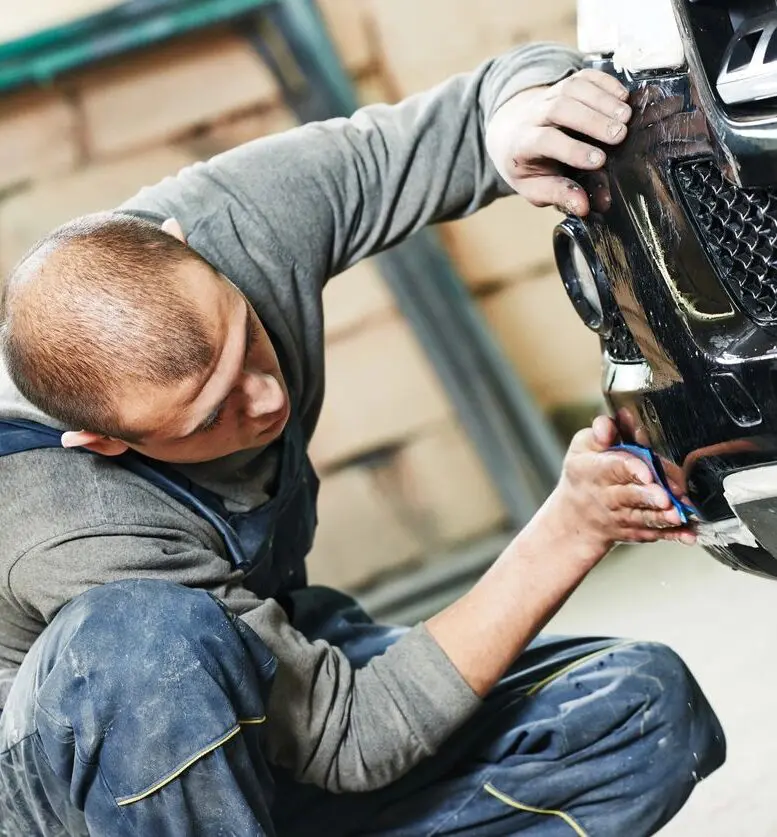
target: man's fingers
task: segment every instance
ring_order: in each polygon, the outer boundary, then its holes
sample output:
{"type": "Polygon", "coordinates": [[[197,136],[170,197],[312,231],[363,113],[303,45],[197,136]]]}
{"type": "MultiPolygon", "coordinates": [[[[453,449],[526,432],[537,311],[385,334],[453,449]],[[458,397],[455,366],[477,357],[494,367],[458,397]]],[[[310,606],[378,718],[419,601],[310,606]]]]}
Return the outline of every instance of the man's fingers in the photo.
{"type": "MultiPolygon", "coordinates": [[[[582,73],[570,79],[564,90],[565,95],[575,99],[608,118],[624,124],[628,123],[632,115],[632,109],[622,96],[614,95],[612,91],[593,82],[582,73]]],[[[604,77],[609,80],[609,76],[604,77]]]]}
{"type": "Polygon", "coordinates": [[[596,453],[607,451],[617,441],[618,431],[615,422],[609,416],[599,416],[594,419],[590,428],[583,428],[576,433],[570,443],[569,450],[571,454],[596,453]]]}
{"type": "Polygon", "coordinates": [[[611,510],[624,509],[640,509],[661,513],[675,511],[671,501],[665,490],[659,485],[655,483],[651,485],[629,485],[613,486],[609,491],[607,499],[607,505],[611,510]]]}
{"type": "MultiPolygon", "coordinates": [[[[626,123],[631,112],[627,105],[620,103],[624,115],[629,114],[625,119],[618,119],[595,108],[573,96],[571,88],[569,94],[550,99],[547,105],[544,124],[566,129],[607,144],[616,145],[624,139],[627,133],[626,123]]],[[[618,101],[610,98],[610,108],[618,105],[618,101]]],[[[581,85],[583,92],[591,88],[591,85],[581,85]]]]}
{"type": "MultiPolygon", "coordinates": [[[[550,87],[539,87],[518,93],[501,106],[492,117],[486,132],[486,147],[499,173],[518,193],[537,206],[555,205],[564,212],[584,216],[591,212],[590,198],[579,185],[560,175],[559,168],[563,166],[579,171],[599,172],[607,161],[606,153],[594,143],[616,145],[624,139],[632,111],[627,103],[628,91],[615,79],[599,71],[586,69],[550,87]],[[591,144],[584,140],[591,136],[591,144]]],[[[610,197],[606,184],[594,192],[599,211],[609,205],[610,197]]]]}
{"type": "Polygon", "coordinates": [[[617,541],[623,543],[653,543],[666,538],[661,530],[645,528],[636,530],[632,529],[625,530],[617,537],[617,541]]]}
{"type": "Polygon", "coordinates": [[[682,522],[674,509],[670,512],[660,512],[647,509],[632,508],[630,509],[623,509],[615,515],[615,526],[622,532],[650,530],[660,532],[680,528],[682,522]]]}
{"type": "Polygon", "coordinates": [[[679,513],[664,490],[660,486],[655,485],[647,487],[627,486],[616,486],[609,489],[606,494],[605,504],[613,514],[617,526],[624,530],[635,529],[662,530],[681,527],[682,523],[679,513]]]}
{"type": "Polygon", "coordinates": [[[524,178],[515,182],[515,187],[521,196],[537,207],[556,206],[559,210],[575,215],[583,216],[587,215],[590,207],[588,197],[580,185],[569,179],[558,175],[544,175],[524,178]]]}
{"type": "Polygon", "coordinates": [[[614,77],[602,71],[591,68],[586,68],[571,76],[569,80],[576,79],[584,80],[597,86],[624,102],[629,98],[629,92],[627,88],[614,77]]]}
{"type": "Polygon", "coordinates": [[[606,466],[603,470],[600,478],[601,484],[626,486],[632,484],[647,486],[655,483],[651,469],[643,460],[625,451],[611,451],[603,455],[606,459],[606,466]]]}
{"type": "Polygon", "coordinates": [[[534,131],[527,139],[527,145],[515,159],[543,159],[555,161],[579,170],[587,170],[591,171],[600,169],[606,161],[606,153],[595,146],[573,138],[560,129],[553,127],[542,127],[534,131]]]}
{"type": "Polygon", "coordinates": [[[651,506],[649,494],[640,494],[619,493],[619,489],[657,487],[659,491],[664,491],[655,481],[651,470],[645,462],[629,453],[617,451],[602,451],[596,447],[593,436],[593,430],[589,428],[576,434],[569,448],[570,472],[575,480],[585,481],[604,492],[604,502],[610,510],[615,511],[622,506],[651,506]]]}
{"type": "Polygon", "coordinates": [[[593,442],[597,449],[604,451],[611,447],[617,442],[618,436],[618,429],[613,419],[607,416],[597,416],[592,423],[593,442]]]}
{"type": "Polygon", "coordinates": [[[662,530],[680,527],[682,522],[676,509],[673,507],[668,511],[654,511],[647,509],[630,509],[627,515],[626,524],[638,528],[642,528],[662,530]]]}

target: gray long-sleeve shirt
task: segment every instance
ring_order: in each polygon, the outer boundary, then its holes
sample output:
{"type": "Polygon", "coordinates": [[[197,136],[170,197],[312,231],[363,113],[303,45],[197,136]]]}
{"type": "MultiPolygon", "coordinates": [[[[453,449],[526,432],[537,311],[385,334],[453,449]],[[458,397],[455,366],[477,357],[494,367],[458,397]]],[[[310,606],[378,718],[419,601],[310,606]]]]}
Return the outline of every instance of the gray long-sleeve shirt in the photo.
{"type": "MultiPolygon", "coordinates": [[[[203,520],[148,483],[104,458],[55,448],[0,457],[0,706],[18,667],[32,643],[64,604],[94,585],[133,577],[160,578],[211,591],[250,626],[278,657],[279,666],[268,709],[270,759],[291,769],[298,778],[336,791],[369,789],[393,781],[430,753],[477,708],[478,699],[422,625],[416,627],[380,657],[355,672],[341,652],[322,642],[309,642],[291,627],[283,610],[273,600],[261,600],[242,586],[242,575],[231,567],[218,534],[203,520]]],[[[396,106],[371,106],[346,119],[310,125],[239,147],[143,190],[116,211],[179,219],[190,244],[241,289],[282,345],[307,438],[313,433],[323,397],[324,367],[322,293],[326,281],[359,260],[397,242],[430,223],[465,216],[508,192],[485,153],[485,128],[496,109],[518,90],[556,81],[580,66],[580,55],[563,47],[535,45],[509,53],[396,106]]],[[[187,467],[189,477],[215,490],[236,507],[251,508],[265,501],[273,450],[242,453],[219,462],[187,467]]],[[[20,417],[58,425],[26,403],[0,367],[0,417],[20,417]]]]}

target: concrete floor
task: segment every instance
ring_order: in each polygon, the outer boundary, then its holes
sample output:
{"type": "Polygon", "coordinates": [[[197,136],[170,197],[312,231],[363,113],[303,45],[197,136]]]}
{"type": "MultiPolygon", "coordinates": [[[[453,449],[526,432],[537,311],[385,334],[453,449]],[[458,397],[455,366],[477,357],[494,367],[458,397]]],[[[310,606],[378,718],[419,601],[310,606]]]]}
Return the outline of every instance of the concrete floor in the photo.
{"type": "Polygon", "coordinates": [[[777,583],[729,571],[697,548],[653,545],[634,548],[621,548],[589,577],[549,627],[557,632],[605,634],[658,640],[669,644],[682,655],[695,674],[723,723],[728,739],[728,762],[723,768],[702,784],[677,818],[661,832],[661,837],[774,837],[777,833],[777,807],[772,802],[777,792],[777,583]]]}

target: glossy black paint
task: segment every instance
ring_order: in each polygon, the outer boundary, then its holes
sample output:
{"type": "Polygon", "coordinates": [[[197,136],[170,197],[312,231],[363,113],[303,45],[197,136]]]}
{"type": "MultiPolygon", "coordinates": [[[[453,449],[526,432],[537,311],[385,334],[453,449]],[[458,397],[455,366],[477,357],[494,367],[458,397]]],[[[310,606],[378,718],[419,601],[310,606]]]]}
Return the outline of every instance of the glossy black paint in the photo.
{"type": "MultiPolygon", "coordinates": [[[[642,353],[645,362],[615,364],[604,350],[604,392],[626,440],[649,446],[661,456],[678,492],[687,494],[704,519],[714,521],[733,516],[723,494],[722,480],[728,473],[777,461],[777,329],[755,324],[731,299],[703,248],[672,173],[681,160],[704,159],[727,160],[742,171],[742,134],[722,134],[692,71],[638,78],[619,77],[630,89],[634,115],[626,143],[610,155],[605,171],[585,181],[596,210],[584,221],[616,305],[642,353]],[[727,137],[733,143],[726,148],[721,137],[727,137]]],[[[709,550],[715,557],[735,568],[777,578],[777,559],[765,550],[737,545],[709,550]]],[[[772,135],[758,153],[777,155],[777,120],[772,135]]]]}

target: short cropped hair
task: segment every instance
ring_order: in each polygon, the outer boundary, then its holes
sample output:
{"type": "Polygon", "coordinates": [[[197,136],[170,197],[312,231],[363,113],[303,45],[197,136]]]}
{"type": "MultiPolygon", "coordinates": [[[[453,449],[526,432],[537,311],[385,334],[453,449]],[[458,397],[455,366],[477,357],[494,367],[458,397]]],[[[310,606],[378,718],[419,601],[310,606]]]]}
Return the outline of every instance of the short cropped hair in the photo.
{"type": "Polygon", "coordinates": [[[164,385],[180,382],[200,373],[212,363],[214,350],[204,319],[186,297],[182,268],[194,260],[218,276],[213,267],[193,250],[149,221],[119,213],[86,216],[60,227],[40,241],[11,272],[0,297],[1,345],[8,372],[21,393],[36,407],[73,430],[89,430],[132,442],[134,430],[125,425],[116,409],[116,397],[126,383],[164,385]]]}

